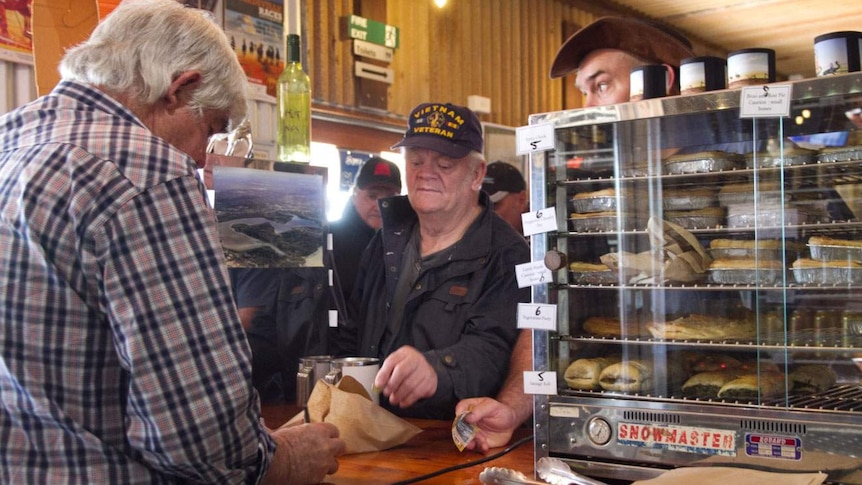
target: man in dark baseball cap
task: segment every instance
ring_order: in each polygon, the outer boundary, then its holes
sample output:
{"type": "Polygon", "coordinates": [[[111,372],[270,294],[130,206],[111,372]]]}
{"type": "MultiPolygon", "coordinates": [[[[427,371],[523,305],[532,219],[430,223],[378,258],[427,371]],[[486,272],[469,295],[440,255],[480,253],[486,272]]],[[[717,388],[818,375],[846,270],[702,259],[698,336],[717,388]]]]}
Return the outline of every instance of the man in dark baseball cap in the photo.
{"type": "Polygon", "coordinates": [[[374,156],[363,163],[356,176],[350,198],[344,208],[341,218],[330,225],[332,236],[334,266],[340,289],[345,301],[350,297],[359,267],[363,250],[382,224],[379,204],[380,200],[400,194],[402,189],[401,173],[396,163],[374,156]]]}
{"type": "Polygon", "coordinates": [[[577,71],[575,86],[585,94],[585,106],[598,106],[630,101],[630,73],[633,68],[649,64],[663,64],[667,69],[667,94],[678,94],[678,69],[682,59],[694,56],[691,44],[683,35],[667,26],[643,19],[619,17],[601,17],[570,36],[559,49],[550,69],[550,78],[559,78],[577,71]]]}
{"type": "Polygon", "coordinates": [[[494,211],[516,229],[519,233],[523,232],[522,220],[521,215],[527,210],[527,196],[525,179],[519,170],[513,165],[503,161],[495,161],[487,166],[486,174],[483,181],[482,190],[486,192],[494,206],[494,211]]]}

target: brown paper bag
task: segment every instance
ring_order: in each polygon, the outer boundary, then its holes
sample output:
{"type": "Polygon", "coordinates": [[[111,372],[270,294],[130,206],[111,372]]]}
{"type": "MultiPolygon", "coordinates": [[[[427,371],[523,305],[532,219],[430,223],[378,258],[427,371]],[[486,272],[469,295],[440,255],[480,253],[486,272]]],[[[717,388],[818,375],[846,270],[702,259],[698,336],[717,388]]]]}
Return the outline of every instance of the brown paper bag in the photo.
{"type": "MultiPolygon", "coordinates": [[[[407,422],[371,401],[361,384],[350,376],[344,376],[337,387],[320,380],[316,384],[308,400],[308,413],[310,422],[320,422],[331,423],[339,429],[340,437],[345,441],[347,454],[386,450],[404,443],[423,430],[407,422]]],[[[299,413],[282,426],[292,426],[303,422],[303,413],[299,413]]]]}

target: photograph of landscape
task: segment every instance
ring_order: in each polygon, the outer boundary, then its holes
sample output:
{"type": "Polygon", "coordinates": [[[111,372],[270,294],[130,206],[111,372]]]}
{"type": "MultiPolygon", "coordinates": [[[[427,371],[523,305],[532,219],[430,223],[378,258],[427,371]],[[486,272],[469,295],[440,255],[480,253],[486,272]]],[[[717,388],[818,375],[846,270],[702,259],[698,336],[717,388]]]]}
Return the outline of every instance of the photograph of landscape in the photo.
{"type": "Polygon", "coordinates": [[[292,267],[323,267],[324,224],[325,220],[324,177],[318,174],[297,173],[217,166],[213,170],[213,184],[215,192],[215,208],[221,240],[229,267],[277,268],[292,267]]]}

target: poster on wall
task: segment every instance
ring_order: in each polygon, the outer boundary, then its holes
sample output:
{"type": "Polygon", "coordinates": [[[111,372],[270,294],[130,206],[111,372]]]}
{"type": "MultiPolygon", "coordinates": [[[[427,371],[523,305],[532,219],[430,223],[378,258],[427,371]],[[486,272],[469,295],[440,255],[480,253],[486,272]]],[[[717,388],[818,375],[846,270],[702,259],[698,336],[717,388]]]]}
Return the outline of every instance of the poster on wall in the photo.
{"type": "Polygon", "coordinates": [[[267,268],[322,267],[324,250],[324,227],[326,220],[326,169],[304,164],[223,156],[209,153],[203,175],[205,185],[212,188],[213,204],[226,261],[229,268],[267,268]]]}
{"type": "Polygon", "coordinates": [[[0,0],[0,60],[31,64],[33,63],[32,24],[32,0],[0,0]]]}
{"type": "Polygon", "coordinates": [[[255,97],[274,101],[276,96],[276,82],[284,66],[283,35],[284,0],[225,0],[224,19],[224,27],[227,34],[250,83],[250,94],[255,97]]]}
{"type": "Polygon", "coordinates": [[[361,165],[374,155],[372,153],[356,151],[354,150],[339,149],[341,165],[341,177],[339,186],[339,190],[343,192],[349,192],[352,188],[356,176],[361,165]]]}

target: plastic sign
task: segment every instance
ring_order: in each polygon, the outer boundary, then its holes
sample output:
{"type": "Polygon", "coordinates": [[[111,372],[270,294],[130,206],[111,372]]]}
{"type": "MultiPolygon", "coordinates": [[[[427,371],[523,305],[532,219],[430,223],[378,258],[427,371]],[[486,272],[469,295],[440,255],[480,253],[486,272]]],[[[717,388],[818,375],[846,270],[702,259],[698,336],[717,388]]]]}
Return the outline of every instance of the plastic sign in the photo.
{"type": "Polygon", "coordinates": [[[527,371],[523,373],[524,394],[557,395],[557,375],[555,371],[527,371]]]}
{"type": "Polygon", "coordinates": [[[558,230],[555,208],[551,207],[531,212],[525,213],[521,215],[524,235],[527,236],[558,230]]]}
{"type": "Polygon", "coordinates": [[[545,266],[544,261],[537,261],[533,262],[520,264],[515,267],[517,281],[520,288],[553,282],[552,281],[552,272],[545,266]]]}
{"type": "Polygon", "coordinates": [[[517,313],[517,327],[523,329],[532,329],[557,331],[557,316],[556,305],[552,304],[519,303],[517,313]]]}
{"type": "Polygon", "coordinates": [[[516,147],[518,155],[528,154],[532,152],[545,151],[554,149],[554,129],[553,122],[549,122],[541,124],[525,126],[516,128],[516,147]]]}
{"type": "Polygon", "coordinates": [[[775,85],[747,86],[742,88],[740,102],[740,118],[779,117],[790,117],[790,103],[792,95],[792,85],[788,84],[775,85]]]}

